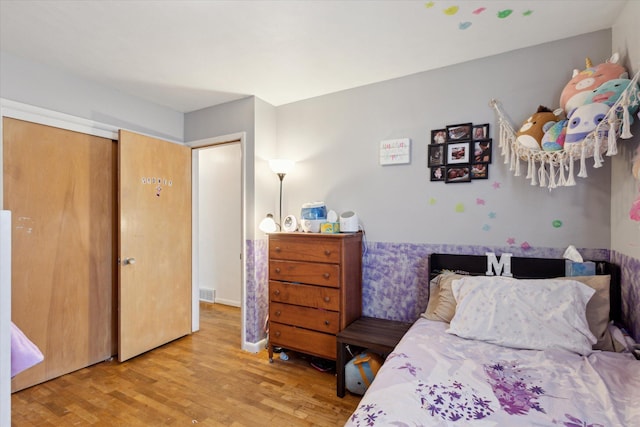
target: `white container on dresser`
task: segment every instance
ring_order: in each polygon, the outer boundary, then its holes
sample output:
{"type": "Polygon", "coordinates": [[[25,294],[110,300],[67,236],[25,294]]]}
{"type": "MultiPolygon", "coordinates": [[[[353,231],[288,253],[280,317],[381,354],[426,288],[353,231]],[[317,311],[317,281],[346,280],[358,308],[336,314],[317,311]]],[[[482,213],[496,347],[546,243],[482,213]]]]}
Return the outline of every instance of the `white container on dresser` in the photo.
{"type": "Polygon", "coordinates": [[[269,361],[273,360],[273,347],[279,347],[336,361],[336,334],[361,316],[362,296],[361,278],[362,274],[362,232],[343,234],[297,233],[274,233],[269,235],[269,361]]]}

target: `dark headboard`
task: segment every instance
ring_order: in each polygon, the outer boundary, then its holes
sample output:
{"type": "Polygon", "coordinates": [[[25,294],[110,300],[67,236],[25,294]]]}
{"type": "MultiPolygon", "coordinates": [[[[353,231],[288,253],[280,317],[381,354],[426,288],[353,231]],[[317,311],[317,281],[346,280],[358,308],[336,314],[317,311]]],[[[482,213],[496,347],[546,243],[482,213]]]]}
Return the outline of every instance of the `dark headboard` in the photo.
{"type": "MultiPolygon", "coordinates": [[[[487,256],[477,255],[442,254],[434,253],[430,255],[429,262],[430,280],[443,271],[452,271],[460,274],[477,275],[485,275],[487,270],[487,256]]],[[[511,272],[515,278],[525,279],[539,279],[565,276],[565,259],[515,257],[511,256],[511,272]]],[[[619,266],[608,262],[596,261],[596,275],[611,275],[610,290],[610,319],[620,323],[622,319],[620,280],[620,271],[619,266]]]]}

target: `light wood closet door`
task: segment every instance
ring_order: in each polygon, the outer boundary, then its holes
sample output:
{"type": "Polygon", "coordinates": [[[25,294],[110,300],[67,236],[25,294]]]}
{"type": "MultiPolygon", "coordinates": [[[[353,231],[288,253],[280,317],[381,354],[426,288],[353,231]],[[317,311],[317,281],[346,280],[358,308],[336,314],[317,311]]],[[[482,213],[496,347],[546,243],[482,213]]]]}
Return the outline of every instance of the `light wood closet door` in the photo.
{"type": "Polygon", "coordinates": [[[191,333],[191,149],[185,146],[121,130],[119,140],[120,231],[119,256],[121,260],[119,268],[119,341],[118,355],[120,362],[191,333]]]}
{"type": "Polygon", "coordinates": [[[116,353],[115,285],[116,271],[116,182],[117,150],[116,141],[9,118],[3,118],[4,209],[12,210],[12,319],[43,352],[44,362],[17,375],[12,382],[12,390],[16,391],[104,360],[116,353]]]}

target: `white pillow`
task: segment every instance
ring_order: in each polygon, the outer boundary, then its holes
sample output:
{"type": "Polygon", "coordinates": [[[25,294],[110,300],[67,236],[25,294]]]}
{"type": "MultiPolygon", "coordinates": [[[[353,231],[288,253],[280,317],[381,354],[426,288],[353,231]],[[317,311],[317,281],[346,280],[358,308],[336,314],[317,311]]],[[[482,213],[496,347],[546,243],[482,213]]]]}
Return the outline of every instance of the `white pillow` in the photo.
{"type": "Polygon", "coordinates": [[[512,348],[541,350],[550,349],[563,349],[583,355],[592,353],[592,346],[597,340],[590,330],[585,315],[586,305],[595,291],[582,283],[572,280],[521,280],[504,277],[466,277],[453,281],[452,290],[457,303],[456,312],[446,332],[465,338],[478,340],[512,348]]]}

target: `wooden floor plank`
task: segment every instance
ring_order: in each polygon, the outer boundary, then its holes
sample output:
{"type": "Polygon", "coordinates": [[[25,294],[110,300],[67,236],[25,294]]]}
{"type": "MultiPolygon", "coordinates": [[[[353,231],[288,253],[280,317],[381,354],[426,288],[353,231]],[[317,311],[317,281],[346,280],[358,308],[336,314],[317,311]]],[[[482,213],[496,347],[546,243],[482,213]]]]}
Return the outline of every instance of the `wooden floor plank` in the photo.
{"type": "Polygon", "coordinates": [[[309,365],[309,357],[292,353],[288,362],[275,357],[273,363],[269,363],[266,350],[254,354],[240,350],[240,312],[239,308],[202,303],[201,308],[200,331],[122,363],[109,360],[12,394],[12,427],[49,426],[142,426],[185,425],[243,427],[271,425],[294,426],[341,426],[355,409],[361,397],[348,394],[342,399],[336,396],[336,379],[334,373],[320,372],[309,365]]]}

